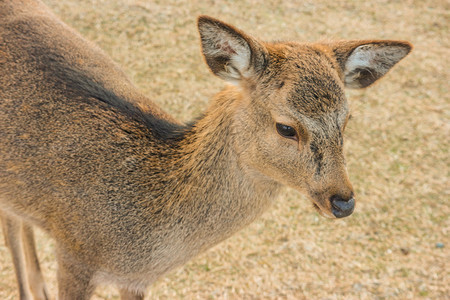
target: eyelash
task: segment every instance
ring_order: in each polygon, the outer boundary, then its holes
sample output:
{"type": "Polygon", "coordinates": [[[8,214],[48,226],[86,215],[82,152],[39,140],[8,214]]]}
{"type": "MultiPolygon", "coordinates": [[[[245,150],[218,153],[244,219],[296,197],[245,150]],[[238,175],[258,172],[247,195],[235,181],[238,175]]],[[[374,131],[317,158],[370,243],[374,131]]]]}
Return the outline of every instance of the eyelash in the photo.
{"type": "Polygon", "coordinates": [[[343,126],[342,129],[344,131],[349,121],[352,117],[352,116],[353,115],[349,114],[345,121],[343,126]]]}

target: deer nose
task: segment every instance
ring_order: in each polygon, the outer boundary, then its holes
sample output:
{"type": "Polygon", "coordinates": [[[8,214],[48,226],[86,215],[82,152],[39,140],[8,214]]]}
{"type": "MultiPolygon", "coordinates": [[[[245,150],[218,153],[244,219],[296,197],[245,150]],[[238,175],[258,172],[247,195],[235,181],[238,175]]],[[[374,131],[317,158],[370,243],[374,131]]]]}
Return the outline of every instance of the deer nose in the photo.
{"type": "Polygon", "coordinates": [[[332,208],[332,212],[335,217],[340,218],[346,217],[348,216],[353,212],[355,204],[355,199],[354,201],[353,195],[350,199],[345,199],[339,195],[334,195],[330,197],[330,201],[332,208]]]}

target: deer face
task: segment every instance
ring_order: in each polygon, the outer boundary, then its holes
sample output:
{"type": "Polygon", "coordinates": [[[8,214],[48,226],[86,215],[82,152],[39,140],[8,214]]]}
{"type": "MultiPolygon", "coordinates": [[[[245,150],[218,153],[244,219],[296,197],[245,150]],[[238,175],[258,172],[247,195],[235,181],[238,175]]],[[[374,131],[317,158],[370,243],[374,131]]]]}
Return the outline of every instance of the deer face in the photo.
{"type": "Polygon", "coordinates": [[[354,207],[353,190],[346,173],[343,151],[343,133],[349,114],[348,106],[344,93],[344,85],[339,75],[337,63],[325,54],[310,46],[290,43],[272,45],[266,44],[269,53],[265,70],[257,82],[244,87],[248,89],[249,97],[245,120],[253,137],[252,141],[244,149],[248,163],[270,178],[308,194],[314,205],[322,215],[332,217],[343,217],[352,213],[354,207]]]}
{"type": "Polygon", "coordinates": [[[242,98],[237,127],[248,133],[240,142],[239,150],[242,160],[246,166],[262,175],[308,194],[314,206],[323,216],[340,218],[350,215],[353,211],[355,203],[353,189],[347,174],[343,151],[343,133],[349,117],[349,109],[344,93],[344,86],[355,88],[366,87],[385,74],[389,69],[409,52],[411,48],[410,43],[397,41],[353,41],[323,44],[275,43],[261,43],[229,25],[208,17],[199,17],[199,24],[203,50],[207,64],[216,75],[240,87],[242,98]]]}

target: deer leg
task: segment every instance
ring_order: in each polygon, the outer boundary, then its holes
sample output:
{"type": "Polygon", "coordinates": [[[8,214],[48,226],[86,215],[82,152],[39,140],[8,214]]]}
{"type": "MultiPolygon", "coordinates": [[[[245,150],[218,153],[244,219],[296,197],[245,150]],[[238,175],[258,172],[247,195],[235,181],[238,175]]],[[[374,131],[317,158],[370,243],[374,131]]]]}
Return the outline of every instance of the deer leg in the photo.
{"type": "Polygon", "coordinates": [[[46,288],[36,251],[35,242],[33,231],[32,227],[26,224],[23,224],[23,231],[22,235],[23,239],[23,245],[25,257],[27,264],[28,283],[30,288],[31,292],[36,300],[46,300],[50,299],[48,292],[46,288]]]}
{"type": "Polygon", "coordinates": [[[89,300],[94,291],[95,287],[91,282],[93,276],[93,272],[85,267],[84,265],[71,256],[66,253],[61,249],[58,249],[58,269],[57,273],[58,285],[58,300],[89,300]]]}
{"type": "Polygon", "coordinates": [[[131,291],[124,289],[120,289],[120,292],[121,300],[143,300],[144,298],[144,296],[140,293],[131,292],[131,291]]]}
{"type": "Polygon", "coordinates": [[[15,270],[16,277],[19,289],[19,295],[21,300],[25,300],[32,299],[27,288],[26,271],[25,261],[23,253],[22,244],[21,233],[22,225],[22,221],[13,218],[2,216],[2,225],[5,238],[5,243],[9,249],[12,257],[13,263],[15,270]]]}

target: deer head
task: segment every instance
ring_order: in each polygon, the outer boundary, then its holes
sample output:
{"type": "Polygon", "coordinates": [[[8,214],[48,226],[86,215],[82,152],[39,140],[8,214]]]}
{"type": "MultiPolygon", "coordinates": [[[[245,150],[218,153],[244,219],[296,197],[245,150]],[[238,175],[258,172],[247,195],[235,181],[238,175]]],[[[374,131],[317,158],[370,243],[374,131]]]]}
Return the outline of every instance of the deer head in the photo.
{"type": "Polygon", "coordinates": [[[409,43],[404,41],[372,40],[313,43],[282,42],[270,43],[262,42],[225,23],[210,17],[201,16],[198,21],[203,53],[207,64],[215,75],[238,87],[240,96],[236,116],[236,133],[240,137],[239,150],[242,166],[254,173],[301,191],[309,195],[315,207],[323,216],[341,218],[349,215],[353,212],[355,203],[353,189],[347,174],[343,150],[343,135],[349,116],[349,109],[343,88],[366,88],[387,73],[389,69],[409,53],[412,47],[409,43]]]}

